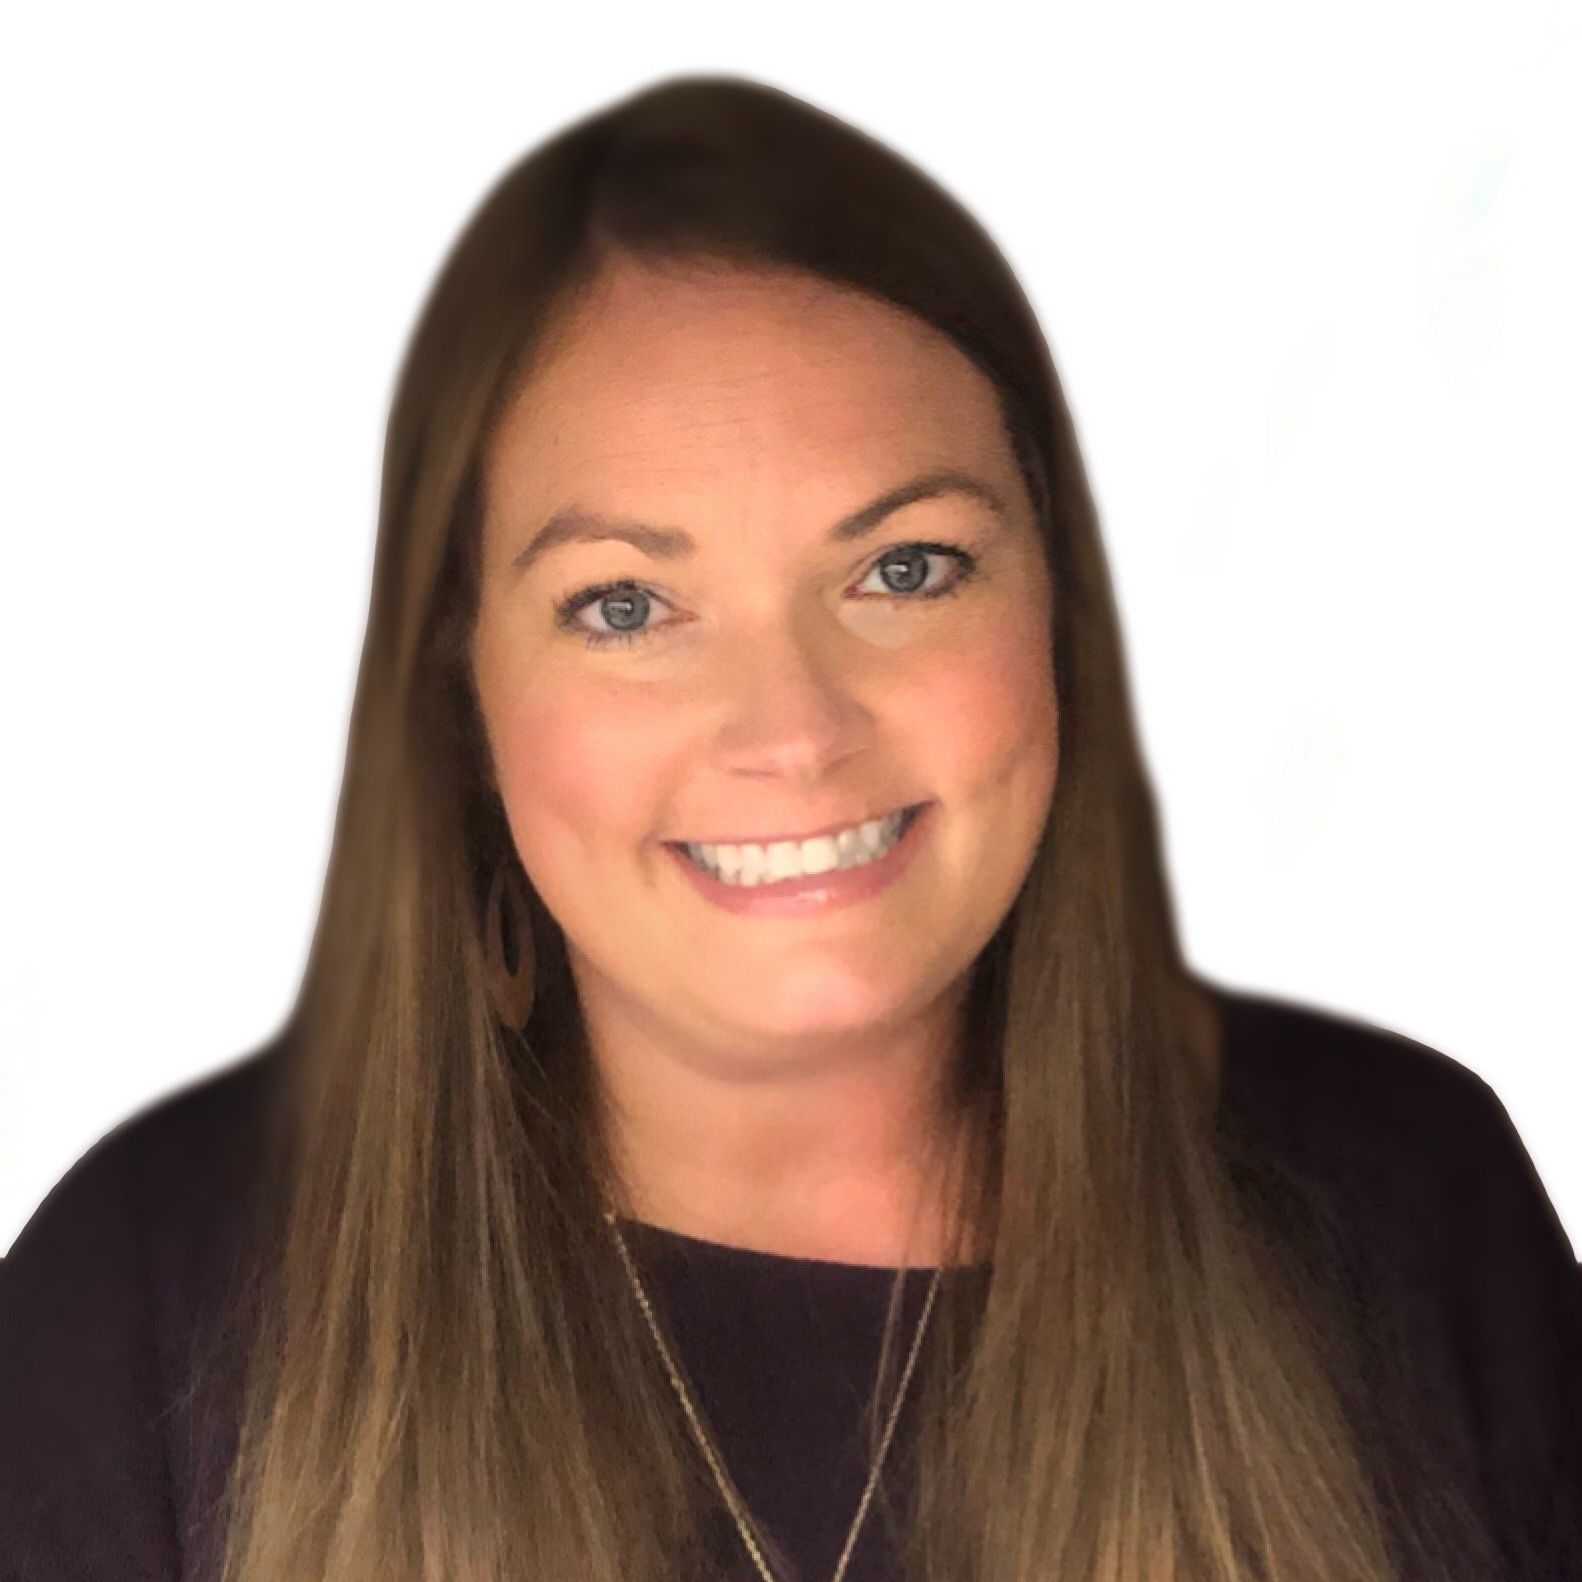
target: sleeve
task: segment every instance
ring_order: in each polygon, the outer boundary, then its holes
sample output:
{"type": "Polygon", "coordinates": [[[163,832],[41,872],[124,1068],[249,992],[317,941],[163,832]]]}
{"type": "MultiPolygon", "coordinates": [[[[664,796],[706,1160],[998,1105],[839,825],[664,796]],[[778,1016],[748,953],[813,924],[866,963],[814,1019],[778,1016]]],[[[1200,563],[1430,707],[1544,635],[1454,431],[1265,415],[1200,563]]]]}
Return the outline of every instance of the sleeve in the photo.
{"type": "Polygon", "coordinates": [[[1536,1582],[1582,1578],[1582,1269],[1523,1143],[1495,1092],[1482,1083],[1484,1100],[1474,1140],[1452,1176],[1448,1210],[1462,1254],[1458,1264],[1459,1309],[1464,1315],[1460,1347],[1481,1437],[1485,1475],[1510,1553],[1534,1569],[1520,1573],[1536,1582]]]}
{"type": "Polygon", "coordinates": [[[0,1265],[0,1580],[16,1582],[175,1582],[182,1576],[167,1459],[158,1417],[157,1367],[127,1136],[114,1131],[88,1151],[50,1191],[0,1265]]]}

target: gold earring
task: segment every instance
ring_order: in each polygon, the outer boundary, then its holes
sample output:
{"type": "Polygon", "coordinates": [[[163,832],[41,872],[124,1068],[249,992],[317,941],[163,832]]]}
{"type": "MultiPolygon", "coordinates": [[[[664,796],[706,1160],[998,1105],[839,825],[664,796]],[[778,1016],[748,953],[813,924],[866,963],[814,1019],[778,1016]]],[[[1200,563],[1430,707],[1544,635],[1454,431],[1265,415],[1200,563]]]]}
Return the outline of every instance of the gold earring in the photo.
{"type": "Polygon", "coordinates": [[[521,873],[515,862],[506,858],[496,866],[491,882],[484,918],[483,949],[489,992],[496,1015],[507,1026],[518,1031],[526,1024],[534,1004],[536,960],[527,902],[521,873]]]}

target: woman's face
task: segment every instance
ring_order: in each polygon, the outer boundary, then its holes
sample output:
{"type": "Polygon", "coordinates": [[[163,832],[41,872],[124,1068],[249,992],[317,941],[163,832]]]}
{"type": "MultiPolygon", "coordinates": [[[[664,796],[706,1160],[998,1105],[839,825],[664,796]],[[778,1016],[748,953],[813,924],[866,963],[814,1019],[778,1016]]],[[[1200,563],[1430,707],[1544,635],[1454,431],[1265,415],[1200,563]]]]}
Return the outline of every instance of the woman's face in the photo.
{"type": "Polygon", "coordinates": [[[488,459],[481,604],[473,658],[500,794],[525,872],[561,926],[590,1027],[627,1026],[747,1069],[842,1052],[924,1019],[960,984],[1016,897],[1047,816],[1056,777],[1056,706],[1049,634],[1052,592],[1028,499],[987,378],[947,339],[910,315],[815,279],[727,270],[670,279],[628,260],[611,269],[544,356],[505,416],[488,459]],[[928,808],[881,874],[888,883],[804,896],[797,911],[762,909],[775,885],[753,891],[696,881],[670,842],[778,840],[855,824],[923,802],[928,808]],[[919,477],[948,472],[971,482],[860,520],[857,513],[919,477]],[[640,543],[596,537],[597,520],[660,529],[640,543]]]}

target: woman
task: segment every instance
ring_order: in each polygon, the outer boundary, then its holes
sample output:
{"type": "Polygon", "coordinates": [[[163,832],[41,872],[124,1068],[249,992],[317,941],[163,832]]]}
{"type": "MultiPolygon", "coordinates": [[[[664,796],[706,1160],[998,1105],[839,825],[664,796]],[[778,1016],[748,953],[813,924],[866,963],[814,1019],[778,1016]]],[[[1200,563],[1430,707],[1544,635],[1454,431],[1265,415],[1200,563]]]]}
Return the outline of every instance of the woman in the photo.
{"type": "Polygon", "coordinates": [[[1494,1093],[1447,1057],[1381,1031],[1211,986],[1187,971],[1175,935],[1091,499],[1043,337],[1004,260],[963,210],[893,153],[783,95],[733,80],[669,81],[575,126],[522,161],[489,196],[448,259],[412,341],[389,421],[373,601],[322,916],[296,1010],[272,1046],[112,1132],[50,1194],[7,1261],[0,1296],[0,1498],[8,1576],[222,1579],[994,1578],[994,1582],[1549,1577],[1575,1574],[1579,1295],[1573,1254],[1494,1093]]]}

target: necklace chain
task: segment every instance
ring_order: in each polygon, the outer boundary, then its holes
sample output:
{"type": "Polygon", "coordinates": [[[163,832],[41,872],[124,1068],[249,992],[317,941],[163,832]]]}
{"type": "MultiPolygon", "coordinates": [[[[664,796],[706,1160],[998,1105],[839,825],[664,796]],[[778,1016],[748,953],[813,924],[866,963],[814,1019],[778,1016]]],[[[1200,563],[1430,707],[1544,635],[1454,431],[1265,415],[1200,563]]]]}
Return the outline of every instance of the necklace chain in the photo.
{"type": "MultiPolygon", "coordinates": [[[[697,1414],[657,1322],[613,1210],[606,1208],[603,1215],[611,1228],[629,1280],[695,1438],[750,1555],[764,1582],[777,1582],[752,1532],[750,1520],[733,1490],[697,1414]]],[[[879,1448],[876,1453],[859,1506],[831,1581],[841,1582],[878,1481],[879,1473],[889,1448],[935,1298],[941,1271],[936,1268],[928,1289],[926,1301],[879,1448]]]]}

